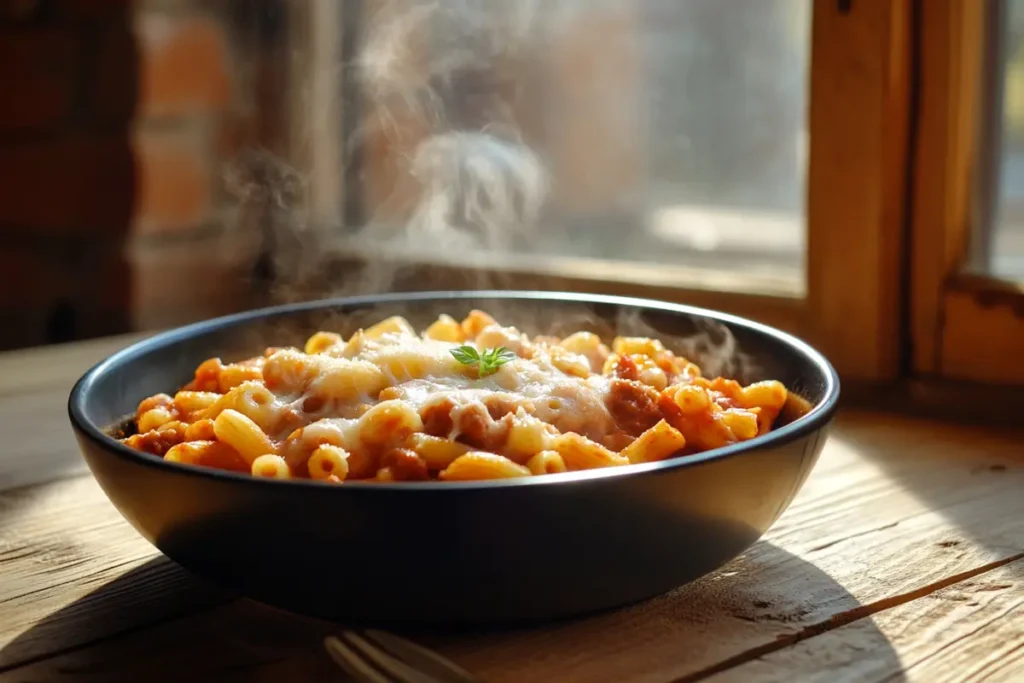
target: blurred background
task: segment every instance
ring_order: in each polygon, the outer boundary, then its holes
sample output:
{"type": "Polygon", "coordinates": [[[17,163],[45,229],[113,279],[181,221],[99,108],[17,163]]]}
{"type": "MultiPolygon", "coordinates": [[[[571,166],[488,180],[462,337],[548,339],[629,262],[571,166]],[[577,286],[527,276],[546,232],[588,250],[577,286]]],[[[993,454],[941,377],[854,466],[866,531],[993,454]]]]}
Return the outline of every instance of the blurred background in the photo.
{"type": "MultiPolygon", "coordinates": [[[[14,348],[173,325],[277,301],[397,287],[396,265],[413,260],[444,265],[472,262],[499,272],[513,268],[671,286],[682,268],[707,273],[708,282],[732,275],[754,278],[762,294],[806,295],[806,184],[812,0],[519,0],[515,2],[387,0],[134,0],[8,0],[0,10],[0,80],[6,93],[0,117],[0,348],[14,348]],[[345,267],[351,257],[376,264],[370,274],[345,267]]],[[[1008,0],[997,86],[988,97],[999,123],[990,218],[979,269],[1012,280],[1024,276],[1024,0],[1008,0]]]]}

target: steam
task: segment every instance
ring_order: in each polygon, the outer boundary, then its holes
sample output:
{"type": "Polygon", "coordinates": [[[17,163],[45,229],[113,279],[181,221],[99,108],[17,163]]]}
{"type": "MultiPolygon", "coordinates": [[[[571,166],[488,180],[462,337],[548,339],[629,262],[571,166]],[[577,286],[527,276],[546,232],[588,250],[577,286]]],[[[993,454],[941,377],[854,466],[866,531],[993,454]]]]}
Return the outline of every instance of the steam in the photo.
{"type": "MultiPolygon", "coordinates": [[[[403,246],[416,249],[444,244],[454,250],[461,248],[508,249],[516,237],[529,243],[548,194],[549,180],[543,162],[522,140],[511,106],[495,77],[529,45],[530,30],[535,26],[540,0],[520,0],[498,3],[488,0],[390,0],[369,19],[364,42],[355,59],[356,74],[370,111],[366,126],[401,147],[406,142],[412,149],[401,171],[416,188],[418,198],[396,240],[403,246]],[[465,114],[450,110],[472,96],[480,110],[472,123],[457,120],[465,114]]],[[[364,234],[380,242],[378,233],[387,232],[382,220],[370,220],[364,234]]],[[[377,215],[391,213],[386,203],[377,215]]]]}
{"type": "MultiPolygon", "coordinates": [[[[228,187],[239,200],[240,215],[232,237],[257,263],[253,274],[265,278],[273,298],[282,301],[408,290],[517,288],[514,277],[484,270],[451,278],[409,279],[407,268],[390,247],[418,255],[445,250],[449,255],[474,251],[505,253],[534,246],[546,215],[554,181],[542,156],[527,141],[515,113],[523,85],[501,77],[512,66],[544,53],[575,12],[598,12],[629,0],[588,2],[584,8],[563,0],[387,0],[367,19],[352,59],[338,71],[357,81],[362,108],[359,125],[344,144],[344,157],[352,159],[373,140],[385,143],[398,163],[392,170],[394,183],[356,232],[343,225],[309,226],[305,173],[264,149],[242,154],[228,171],[228,187]],[[345,254],[358,253],[360,266],[345,254]]],[[[611,322],[582,307],[567,314],[565,308],[528,312],[509,301],[490,311],[500,320],[535,333],[565,334],[587,328],[607,338],[615,334],[659,337],[678,352],[699,362],[708,375],[750,376],[757,371],[726,327],[706,322],[692,335],[657,328],[642,311],[619,309],[611,322]]],[[[415,305],[388,311],[418,320],[415,305]]]]}
{"type": "Polygon", "coordinates": [[[511,58],[532,45],[530,37],[538,22],[538,10],[544,0],[512,0],[506,3],[489,0],[391,0],[384,3],[369,21],[364,42],[355,61],[368,96],[376,101],[393,96],[403,98],[419,90],[432,88],[434,84],[450,85],[453,78],[466,71],[491,69],[499,60],[511,58]]]}
{"type": "Polygon", "coordinates": [[[662,340],[666,347],[677,354],[695,362],[700,366],[703,374],[709,377],[722,376],[750,381],[760,378],[762,374],[761,369],[753,357],[743,352],[733,334],[725,325],[710,319],[694,318],[695,331],[682,334],[653,322],[651,314],[640,309],[619,308],[616,316],[614,334],[655,338],[662,340]]]}
{"type": "Polygon", "coordinates": [[[411,173],[421,184],[422,195],[405,229],[406,245],[415,246],[443,243],[456,247],[461,244],[503,249],[511,248],[513,236],[531,240],[548,188],[547,174],[539,159],[522,143],[502,140],[487,133],[453,132],[431,136],[419,145],[412,160],[411,173]]]}
{"type": "Polygon", "coordinates": [[[225,235],[229,248],[241,253],[254,266],[248,276],[254,280],[254,285],[280,289],[278,283],[294,282],[298,276],[303,254],[316,253],[311,242],[315,236],[309,229],[305,213],[306,179],[294,168],[276,155],[264,149],[251,149],[243,152],[227,169],[225,176],[225,188],[237,198],[239,210],[231,229],[225,235]]]}

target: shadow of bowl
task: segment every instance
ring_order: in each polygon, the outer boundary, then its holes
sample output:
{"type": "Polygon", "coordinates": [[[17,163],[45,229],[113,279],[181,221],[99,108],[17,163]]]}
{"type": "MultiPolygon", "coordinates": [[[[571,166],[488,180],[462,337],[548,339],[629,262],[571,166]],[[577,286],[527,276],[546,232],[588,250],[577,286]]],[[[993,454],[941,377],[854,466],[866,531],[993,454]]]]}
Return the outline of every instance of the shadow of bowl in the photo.
{"type": "MultiPolygon", "coordinates": [[[[842,622],[836,615],[855,613],[863,606],[839,584],[812,565],[768,542],[761,542],[725,567],[673,592],[630,608],[524,627],[391,629],[444,654],[487,682],[542,681],[626,681],[657,671],[659,679],[686,683],[719,674],[715,681],[863,680],[860,676],[899,682],[906,679],[897,653],[868,616],[858,620],[855,646],[835,646],[834,639],[815,647],[815,635],[842,622]]],[[[249,600],[211,592],[205,585],[159,556],[34,624],[0,650],[0,669],[14,681],[69,679],[86,683],[113,681],[339,681],[340,672],[323,650],[322,639],[342,627],[338,623],[290,614],[249,600]],[[137,606],[124,598],[142,591],[163,593],[142,621],[137,606]],[[155,573],[165,577],[154,584],[155,573]]]]}
{"type": "MultiPolygon", "coordinates": [[[[568,617],[636,602],[666,592],[717,568],[753,544],[788,506],[817,460],[838,401],[838,377],[825,359],[807,344],[771,328],[721,313],[654,301],[559,293],[523,292],[452,292],[388,295],[286,306],[201,323],[150,338],[115,355],[88,372],[72,391],[68,411],[84,456],[101,487],[125,518],[161,551],[189,569],[255,599],[303,614],[349,620],[493,623],[568,617]],[[104,432],[147,396],[183,384],[203,359],[247,357],[268,343],[291,344],[322,328],[349,333],[371,321],[401,314],[420,329],[443,313],[462,317],[474,308],[488,310],[504,322],[534,334],[586,327],[610,335],[647,335],[682,343],[713,330],[742,348],[763,377],[777,378],[803,399],[802,414],[767,434],[686,458],[536,477],[475,482],[350,482],[338,487],[307,480],[275,481],[228,472],[180,465],[127,448],[104,432]]],[[[714,353],[693,358],[708,366],[714,353]]]]}

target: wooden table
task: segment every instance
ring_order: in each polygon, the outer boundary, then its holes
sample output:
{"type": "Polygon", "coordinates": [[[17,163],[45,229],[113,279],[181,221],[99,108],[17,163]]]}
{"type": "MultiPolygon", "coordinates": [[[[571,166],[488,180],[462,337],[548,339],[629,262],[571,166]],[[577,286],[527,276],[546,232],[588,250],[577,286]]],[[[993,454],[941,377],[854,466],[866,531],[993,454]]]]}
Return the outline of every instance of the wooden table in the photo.
{"type": "MultiPolygon", "coordinates": [[[[487,681],[632,681],[658,683],[698,681],[1024,681],[1024,436],[850,411],[842,413],[821,461],[793,505],[761,542],[718,572],[666,596],[617,612],[531,630],[412,636],[446,654],[487,681]]],[[[0,423],[5,439],[0,462],[0,681],[343,681],[321,647],[322,637],[338,627],[271,609],[205,584],[159,554],[120,518],[81,463],[64,411],[68,389],[87,366],[127,342],[124,338],[0,355],[0,423]]]]}

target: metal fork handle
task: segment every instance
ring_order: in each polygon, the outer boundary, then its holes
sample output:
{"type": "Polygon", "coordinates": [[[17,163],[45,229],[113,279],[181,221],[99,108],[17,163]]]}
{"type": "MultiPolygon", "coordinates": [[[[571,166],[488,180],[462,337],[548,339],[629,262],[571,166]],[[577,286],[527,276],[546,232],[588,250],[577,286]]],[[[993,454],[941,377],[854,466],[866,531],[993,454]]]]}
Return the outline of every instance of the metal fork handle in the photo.
{"type": "Polygon", "coordinates": [[[369,631],[361,633],[346,629],[338,636],[328,636],[323,643],[328,654],[340,667],[364,683],[479,683],[470,674],[445,658],[429,649],[389,633],[378,631],[369,631]]]}

